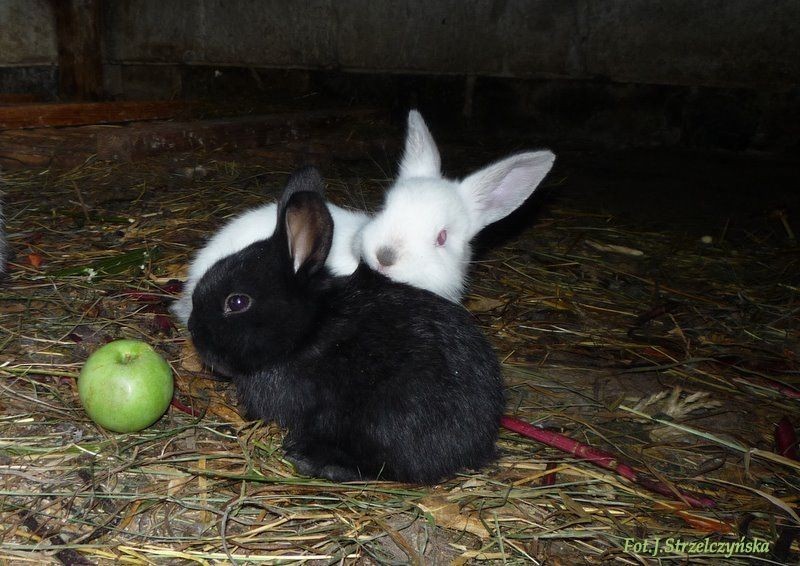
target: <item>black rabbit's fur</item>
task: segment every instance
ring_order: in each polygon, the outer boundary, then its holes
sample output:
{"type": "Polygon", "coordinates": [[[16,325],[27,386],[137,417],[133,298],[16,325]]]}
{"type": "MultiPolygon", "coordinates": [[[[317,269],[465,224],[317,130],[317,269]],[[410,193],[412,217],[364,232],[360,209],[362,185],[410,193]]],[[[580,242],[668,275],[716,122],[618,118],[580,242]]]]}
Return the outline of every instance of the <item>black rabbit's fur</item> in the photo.
{"type": "Polygon", "coordinates": [[[240,401],[248,416],[276,422],[289,429],[284,445],[289,459],[301,473],[339,481],[380,478],[419,483],[434,483],[464,468],[479,468],[495,457],[495,442],[504,405],[499,365],[490,346],[465,309],[424,290],[396,283],[362,264],[350,277],[332,277],[324,266],[334,227],[321,196],[322,181],[315,169],[304,169],[292,176],[282,198],[275,235],[219,261],[206,273],[194,292],[189,329],[197,349],[208,364],[233,378],[240,401]],[[247,295],[253,299],[246,312],[223,314],[230,294],[247,295]]]}

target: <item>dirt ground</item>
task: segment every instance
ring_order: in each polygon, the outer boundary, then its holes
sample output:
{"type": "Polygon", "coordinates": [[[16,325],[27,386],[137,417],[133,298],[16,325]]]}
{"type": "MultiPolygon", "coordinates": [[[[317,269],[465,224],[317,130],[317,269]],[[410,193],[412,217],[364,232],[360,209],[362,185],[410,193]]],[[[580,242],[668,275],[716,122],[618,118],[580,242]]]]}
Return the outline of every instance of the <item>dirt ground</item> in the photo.
{"type": "MultiPolygon", "coordinates": [[[[775,429],[781,418],[800,426],[800,250],[795,237],[800,228],[800,168],[796,162],[762,157],[667,152],[662,150],[595,151],[564,149],[543,187],[522,208],[479,236],[466,302],[503,362],[511,414],[608,452],[650,478],[714,499],[714,508],[693,509],[676,497],[656,494],[582,460],[505,431],[500,436],[501,460],[486,470],[469,472],[432,489],[387,483],[340,485],[297,477],[280,452],[281,430],[240,419],[231,387],[200,366],[182,329],[171,323],[166,307],[192,253],[229,216],[276,196],[292,167],[308,159],[321,165],[333,202],[374,211],[395,172],[399,144],[345,159],[322,146],[311,156],[277,147],[258,150],[172,154],[126,164],[92,161],[71,170],[37,169],[6,173],[4,188],[8,238],[13,255],[0,292],[0,538],[4,563],[223,563],[233,559],[254,563],[656,563],[720,563],[720,552],[683,550],[654,556],[625,542],[676,539],[691,542],[763,539],[770,551],[737,552],[730,563],[795,564],[800,554],[797,537],[800,484],[797,462],[776,454],[775,429]],[[107,433],[87,419],[76,395],[75,378],[87,356],[103,343],[121,336],[146,340],[175,368],[178,403],[152,428],[131,436],[107,433]]],[[[519,148],[518,141],[474,137],[446,142],[441,148],[445,172],[459,176],[519,148]]],[[[403,138],[400,128],[380,135],[403,138]]]]}

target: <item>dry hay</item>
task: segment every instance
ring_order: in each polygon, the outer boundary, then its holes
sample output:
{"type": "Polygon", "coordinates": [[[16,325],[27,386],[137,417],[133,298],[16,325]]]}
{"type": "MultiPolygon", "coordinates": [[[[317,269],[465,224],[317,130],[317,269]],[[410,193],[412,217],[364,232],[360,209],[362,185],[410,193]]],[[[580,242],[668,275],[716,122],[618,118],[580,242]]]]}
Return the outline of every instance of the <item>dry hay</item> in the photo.
{"type": "MultiPolygon", "coordinates": [[[[611,452],[653,478],[715,499],[714,509],[691,509],[677,497],[658,496],[605,470],[508,433],[501,433],[501,460],[481,473],[465,473],[433,488],[377,482],[342,485],[296,476],[280,450],[282,431],[272,426],[240,420],[229,384],[212,379],[198,363],[182,334],[164,318],[170,298],[164,285],[180,276],[192,250],[225,218],[278,192],[292,164],[273,159],[268,168],[251,160],[211,154],[125,165],[89,162],[69,172],[29,171],[6,175],[8,233],[16,254],[1,292],[0,411],[0,558],[7,563],[219,563],[454,562],[643,563],[651,557],[624,550],[626,539],[736,540],[742,535],[792,545],[791,526],[798,527],[798,463],[773,453],[774,424],[784,415],[798,422],[798,256],[774,234],[751,234],[744,244],[710,243],[627,223],[614,215],[590,211],[565,197],[542,207],[532,227],[479,257],[472,272],[469,306],[498,350],[509,387],[509,412],[611,452]],[[198,416],[172,408],[160,422],[141,433],[116,435],[100,430],[82,413],[74,380],[86,356],[107,340],[123,337],[147,340],[169,360],[176,373],[179,400],[198,416]]],[[[389,180],[377,163],[328,166],[330,199],[344,205],[373,206],[389,180]]],[[[693,555],[693,563],[719,563],[719,554],[693,555]]]]}

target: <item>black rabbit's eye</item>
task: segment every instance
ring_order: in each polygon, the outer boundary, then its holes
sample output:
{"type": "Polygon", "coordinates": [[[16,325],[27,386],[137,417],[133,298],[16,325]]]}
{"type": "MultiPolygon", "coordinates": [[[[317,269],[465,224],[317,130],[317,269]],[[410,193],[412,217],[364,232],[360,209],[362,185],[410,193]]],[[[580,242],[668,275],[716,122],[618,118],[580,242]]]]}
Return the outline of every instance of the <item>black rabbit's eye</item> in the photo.
{"type": "Polygon", "coordinates": [[[247,294],[233,293],[226,298],[224,310],[225,314],[236,314],[244,312],[250,308],[252,301],[247,294]]]}

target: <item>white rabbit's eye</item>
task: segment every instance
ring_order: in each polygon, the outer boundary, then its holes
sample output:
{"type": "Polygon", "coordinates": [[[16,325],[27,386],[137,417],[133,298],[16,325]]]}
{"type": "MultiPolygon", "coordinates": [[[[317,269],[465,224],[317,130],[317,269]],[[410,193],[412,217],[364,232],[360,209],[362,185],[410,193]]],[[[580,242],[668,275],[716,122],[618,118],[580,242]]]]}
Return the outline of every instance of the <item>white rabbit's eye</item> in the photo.
{"type": "Polygon", "coordinates": [[[247,294],[233,293],[226,298],[224,309],[224,314],[238,314],[246,311],[250,308],[252,301],[247,294]]]}
{"type": "Polygon", "coordinates": [[[437,246],[442,246],[446,243],[447,235],[447,231],[446,229],[442,229],[438,234],[437,236],[436,243],[437,246]]]}

